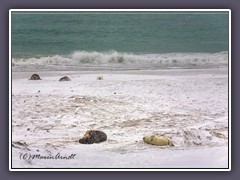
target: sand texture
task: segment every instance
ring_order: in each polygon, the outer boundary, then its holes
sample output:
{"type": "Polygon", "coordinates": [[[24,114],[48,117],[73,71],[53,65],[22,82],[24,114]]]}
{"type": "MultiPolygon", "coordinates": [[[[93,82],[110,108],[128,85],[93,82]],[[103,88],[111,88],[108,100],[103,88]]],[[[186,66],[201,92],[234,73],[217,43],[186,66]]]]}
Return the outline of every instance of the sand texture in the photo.
{"type": "Polygon", "coordinates": [[[67,71],[37,72],[42,80],[38,81],[28,80],[34,72],[13,72],[12,77],[12,150],[13,168],[124,168],[228,168],[228,73],[226,68],[218,69],[188,69],[140,71],[98,72],[73,72],[67,71]],[[78,143],[80,139],[86,131],[91,129],[100,130],[107,134],[108,140],[101,143],[88,145],[78,143]],[[174,145],[173,147],[160,147],[147,144],[143,142],[143,137],[154,134],[162,134],[170,138],[174,145]],[[58,82],[62,76],[68,76],[72,81],[58,82]],[[56,158],[57,153],[70,158],[67,160],[56,158]],[[46,157],[42,158],[31,158],[37,154],[46,157]],[[99,76],[104,78],[98,81],[99,76]]]}

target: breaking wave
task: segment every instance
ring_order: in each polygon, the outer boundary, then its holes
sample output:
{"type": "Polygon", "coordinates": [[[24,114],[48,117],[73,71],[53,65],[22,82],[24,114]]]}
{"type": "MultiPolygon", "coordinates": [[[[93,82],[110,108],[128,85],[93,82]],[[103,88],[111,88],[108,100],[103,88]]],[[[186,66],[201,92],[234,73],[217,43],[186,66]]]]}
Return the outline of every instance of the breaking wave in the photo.
{"type": "Polygon", "coordinates": [[[210,53],[176,53],[154,54],[145,54],[123,53],[115,51],[105,52],[94,52],[80,51],[76,51],[71,54],[67,55],[60,55],[48,56],[37,58],[33,57],[29,58],[12,58],[12,66],[41,66],[48,66],[55,67],[53,66],[78,67],[113,67],[120,67],[128,69],[131,68],[149,69],[164,68],[197,68],[206,67],[210,68],[213,67],[228,66],[228,52],[210,53]]]}

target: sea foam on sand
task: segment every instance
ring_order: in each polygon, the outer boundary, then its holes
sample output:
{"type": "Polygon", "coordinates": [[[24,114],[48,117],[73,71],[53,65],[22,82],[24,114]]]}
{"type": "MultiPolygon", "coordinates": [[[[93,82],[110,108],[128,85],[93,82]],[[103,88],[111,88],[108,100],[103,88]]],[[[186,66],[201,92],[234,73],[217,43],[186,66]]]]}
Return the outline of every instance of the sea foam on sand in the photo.
{"type": "Polygon", "coordinates": [[[12,77],[12,168],[147,168],[228,168],[228,71],[225,67],[218,69],[186,69],[141,71],[99,72],[68,72],[64,71],[38,72],[42,80],[33,81],[28,79],[34,72],[13,72],[12,77]],[[77,142],[88,129],[97,129],[105,132],[108,137],[107,141],[97,144],[88,145],[77,142]],[[143,137],[157,133],[164,134],[173,141],[174,147],[162,147],[149,145],[143,142],[143,137]],[[71,81],[59,82],[59,78],[66,75],[71,78],[71,81]],[[103,75],[103,80],[96,80],[99,75],[103,75]]]}

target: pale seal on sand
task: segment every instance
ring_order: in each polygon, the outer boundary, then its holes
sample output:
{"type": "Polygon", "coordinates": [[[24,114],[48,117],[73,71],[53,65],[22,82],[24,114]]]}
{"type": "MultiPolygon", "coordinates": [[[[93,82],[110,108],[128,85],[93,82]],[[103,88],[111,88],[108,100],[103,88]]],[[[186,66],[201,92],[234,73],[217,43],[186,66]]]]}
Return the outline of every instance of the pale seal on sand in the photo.
{"type": "Polygon", "coordinates": [[[174,146],[170,139],[169,139],[166,137],[165,136],[156,134],[157,135],[148,136],[144,137],[143,140],[144,142],[152,145],[163,146],[168,146],[166,145],[173,146],[174,146]]]}
{"type": "Polygon", "coordinates": [[[71,79],[69,77],[65,76],[61,78],[60,77],[59,81],[71,81],[71,79]]]}
{"type": "Polygon", "coordinates": [[[40,76],[37,74],[33,74],[29,80],[41,80],[40,76]]]}
{"type": "Polygon", "coordinates": [[[98,75],[97,80],[103,80],[103,76],[101,76],[103,75],[99,76],[98,75]]]}
{"type": "Polygon", "coordinates": [[[83,139],[82,137],[79,141],[79,143],[84,144],[88,144],[99,143],[107,140],[107,136],[104,132],[97,130],[89,130],[84,134],[83,139]]]}

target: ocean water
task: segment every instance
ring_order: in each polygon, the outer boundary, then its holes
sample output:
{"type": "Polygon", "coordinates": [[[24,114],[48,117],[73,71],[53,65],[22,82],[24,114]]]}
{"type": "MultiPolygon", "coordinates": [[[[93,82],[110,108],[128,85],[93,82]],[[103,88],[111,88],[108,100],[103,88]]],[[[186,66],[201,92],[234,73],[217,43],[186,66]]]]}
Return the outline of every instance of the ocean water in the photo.
{"type": "Polygon", "coordinates": [[[12,12],[11,22],[12,52],[12,61],[13,69],[18,70],[26,70],[34,67],[40,70],[59,69],[63,70],[68,69],[112,69],[116,70],[127,69],[146,69],[169,68],[208,68],[224,66],[228,66],[228,39],[229,35],[228,12],[61,12],[46,12],[42,13],[38,12],[12,12]]]}

